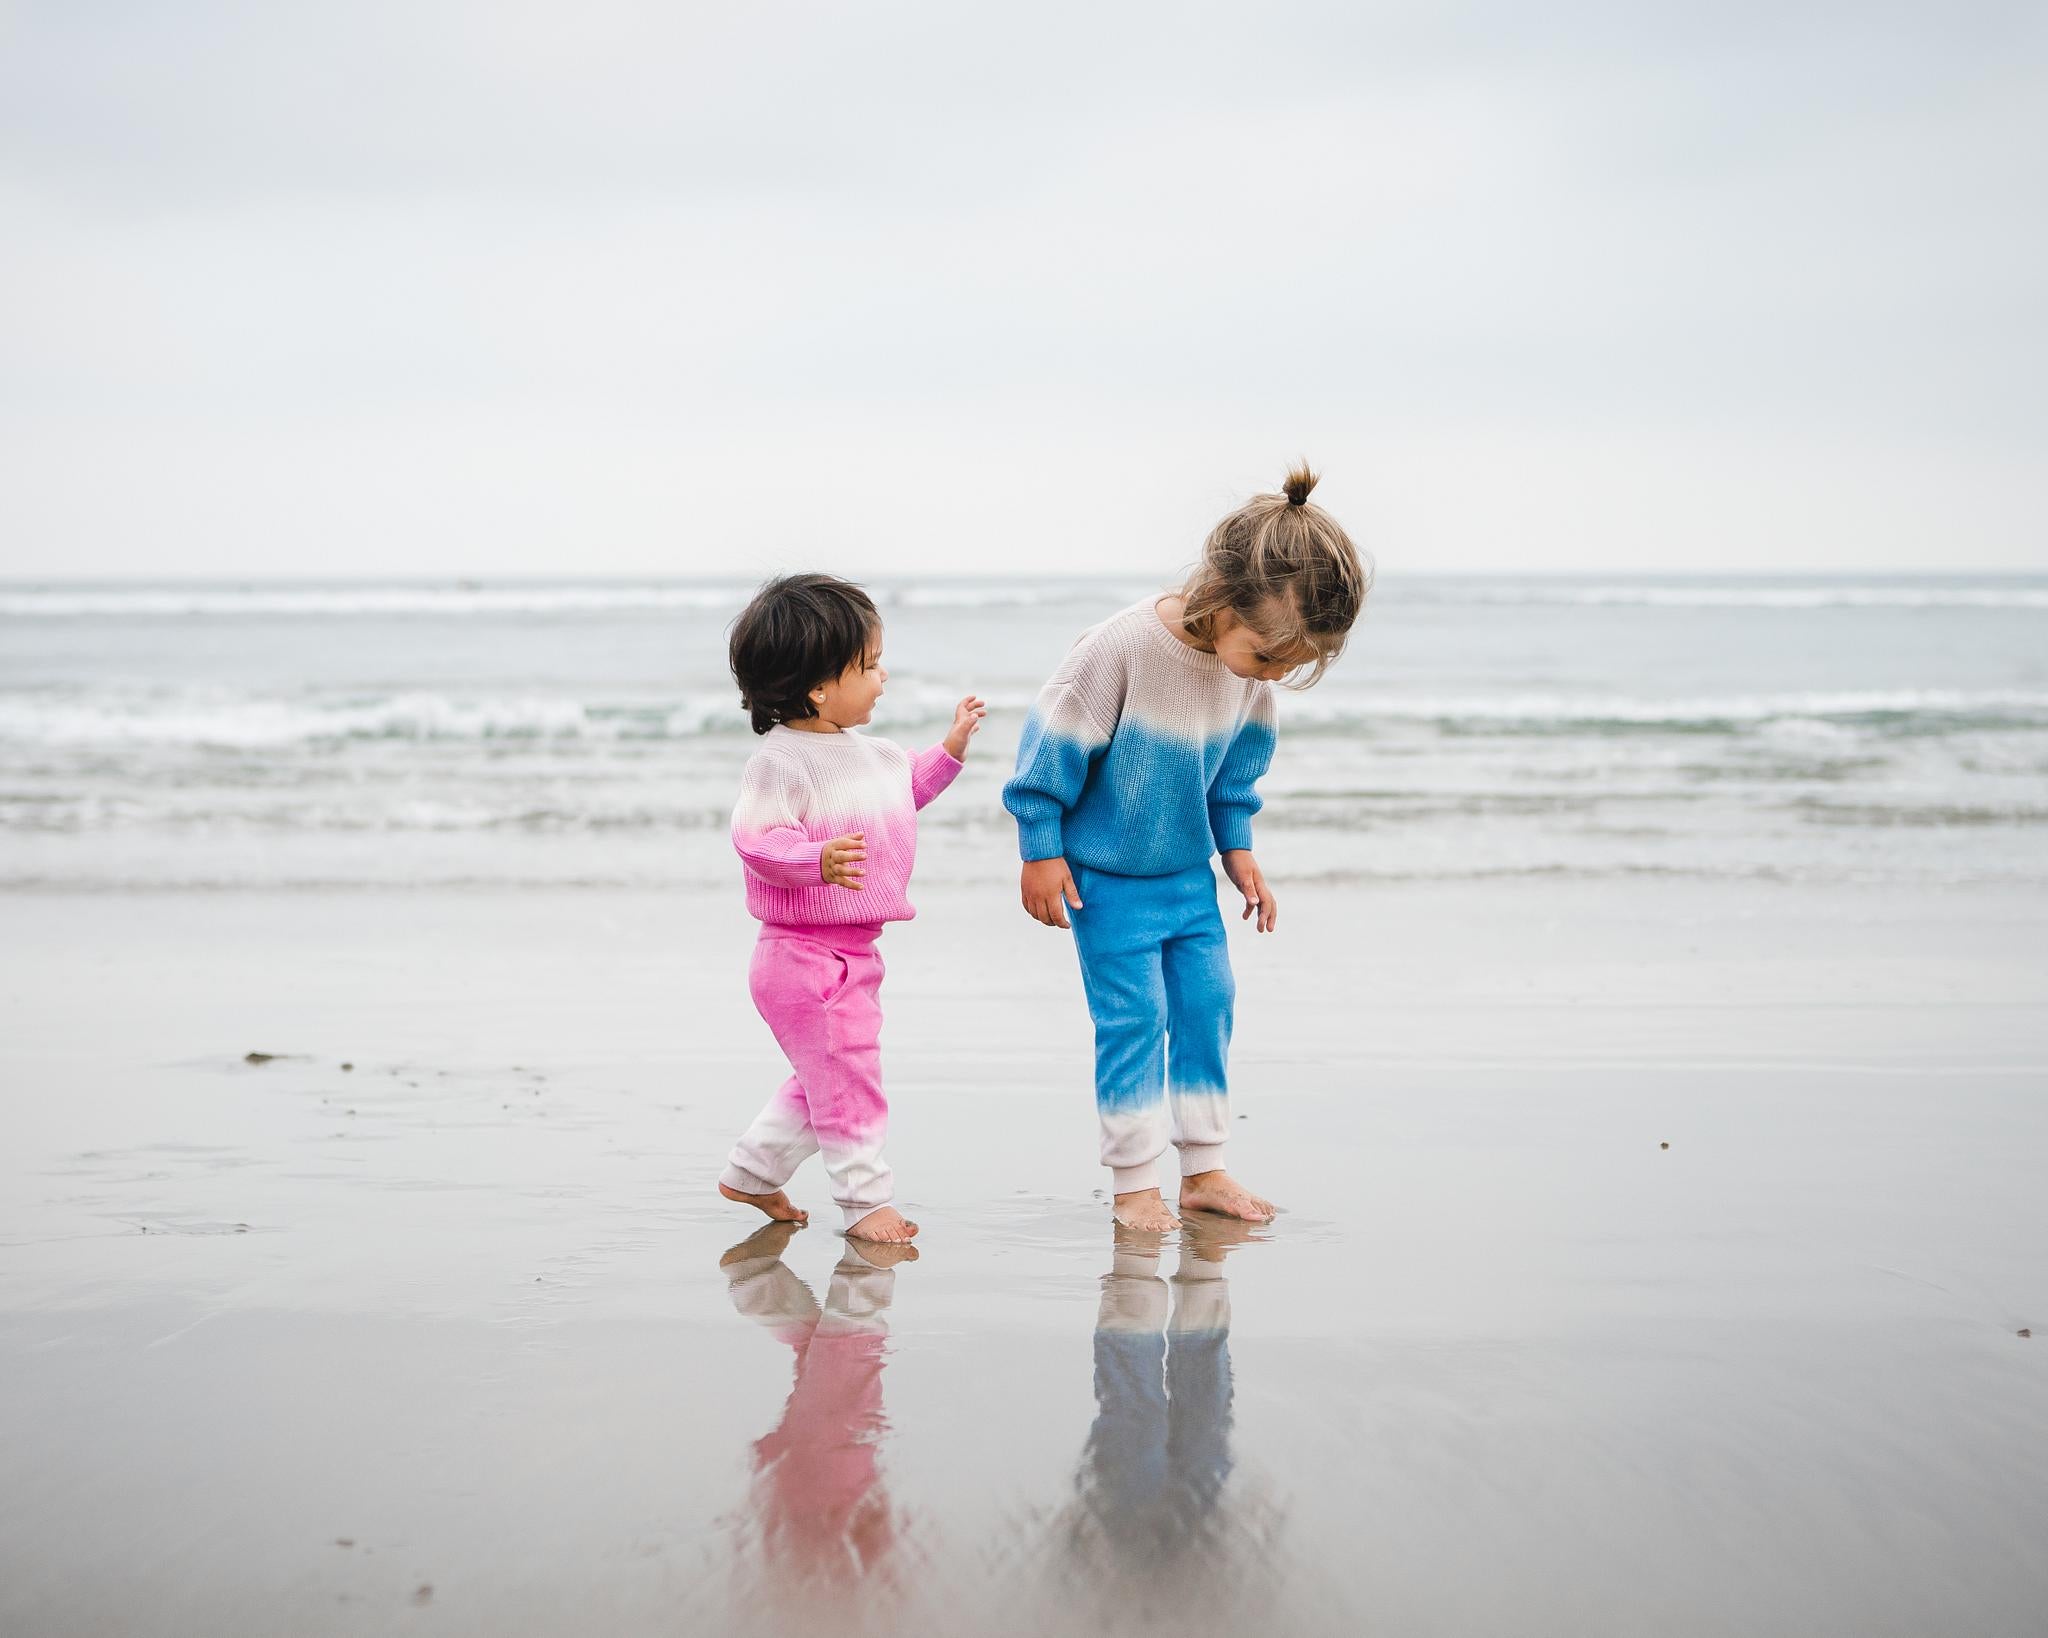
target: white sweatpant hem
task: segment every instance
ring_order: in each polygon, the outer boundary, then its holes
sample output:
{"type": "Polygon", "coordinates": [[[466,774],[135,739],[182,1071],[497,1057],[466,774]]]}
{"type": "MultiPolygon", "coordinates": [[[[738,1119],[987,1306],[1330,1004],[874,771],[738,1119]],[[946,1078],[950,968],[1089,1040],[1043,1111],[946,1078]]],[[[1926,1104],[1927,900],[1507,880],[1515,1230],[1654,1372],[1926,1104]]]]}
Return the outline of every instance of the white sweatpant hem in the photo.
{"type": "Polygon", "coordinates": [[[1159,1188],[1159,1181],[1156,1157],[1140,1165],[1112,1167],[1112,1192],[1117,1195],[1159,1188]]]}
{"type": "Polygon", "coordinates": [[[1183,1178],[1209,1171],[1223,1169],[1225,1145],[1221,1142],[1200,1144],[1184,1143],[1179,1146],[1180,1173],[1183,1178]]]}
{"type": "Polygon", "coordinates": [[[736,1161],[729,1161],[719,1178],[721,1184],[746,1194],[771,1194],[781,1190],[785,1185],[767,1180],[743,1168],[736,1161]]]}

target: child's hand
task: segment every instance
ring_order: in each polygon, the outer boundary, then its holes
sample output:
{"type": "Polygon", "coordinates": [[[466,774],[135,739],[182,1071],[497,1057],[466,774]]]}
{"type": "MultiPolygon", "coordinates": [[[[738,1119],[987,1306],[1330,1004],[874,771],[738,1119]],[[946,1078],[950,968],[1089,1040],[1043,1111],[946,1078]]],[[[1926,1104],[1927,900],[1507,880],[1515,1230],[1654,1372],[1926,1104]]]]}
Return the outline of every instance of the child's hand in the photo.
{"type": "Polygon", "coordinates": [[[826,842],[821,853],[821,875],[825,883],[862,891],[865,859],[864,832],[857,832],[826,842]]]}
{"type": "Polygon", "coordinates": [[[1024,863],[1022,868],[1021,893],[1024,909],[1035,919],[1048,926],[1062,928],[1071,927],[1065,910],[1070,903],[1075,910],[1084,907],[1064,858],[1056,857],[1024,863]]]}
{"type": "Polygon", "coordinates": [[[970,738],[977,732],[986,713],[986,703],[979,697],[970,695],[958,702],[952,727],[943,742],[944,749],[957,761],[964,761],[970,738]]]}
{"type": "Polygon", "coordinates": [[[1277,921],[1277,906],[1275,898],[1251,852],[1247,850],[1230,850],[1220,854],[1224,873],[1243,895],[1245,906],[1242,919],[1249,919],[1257,912],[1257,931],[1265,932],[1273,931],[1277,921]]]}

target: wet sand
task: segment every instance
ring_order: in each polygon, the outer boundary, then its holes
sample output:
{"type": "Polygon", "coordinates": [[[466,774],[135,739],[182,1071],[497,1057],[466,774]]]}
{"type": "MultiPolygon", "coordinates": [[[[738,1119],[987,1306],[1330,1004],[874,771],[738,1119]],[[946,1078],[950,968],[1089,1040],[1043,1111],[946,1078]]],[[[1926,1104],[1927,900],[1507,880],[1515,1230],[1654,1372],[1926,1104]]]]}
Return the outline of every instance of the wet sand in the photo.
{"type": "MultiPolygon", "coordinates": [[[[743,990],[745,920],[727,895],[580,893],[12,895],[5,902],[0,1199],[0,1631],[41,1634],[927,1632],[1621,1633],[2035,1634],[2048,1595],[2048,901],[2027,894],[1650,883],[1291,890],[1276,939],[1239,938],[1238,1171],[1291,1209],[1266,1231],[1205,1224],[1159,1245],[1113,1238],[1093,1161],[1086,1032],[1069,951],[990,892],[928,888],[921,922],[888,935],[893,1157],[922,1255],[879,1267],[820,1225],[776,1242],[710,1192],[723,1149],[781,1072],[743,990]]],[[[829,1204],[815,1168],[796,1187],[814,1211],[829,1204]]]]}

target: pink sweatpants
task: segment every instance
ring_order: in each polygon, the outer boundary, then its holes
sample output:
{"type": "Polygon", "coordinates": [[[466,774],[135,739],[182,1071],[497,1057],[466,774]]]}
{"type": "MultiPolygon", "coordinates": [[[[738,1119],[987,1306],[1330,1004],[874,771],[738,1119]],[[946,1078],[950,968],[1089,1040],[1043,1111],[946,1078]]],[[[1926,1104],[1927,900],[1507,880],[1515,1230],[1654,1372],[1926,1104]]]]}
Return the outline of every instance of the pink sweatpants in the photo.
{"type": "Polygon", "coordinates": [[[750,966],[751,995],[794,1071],[734,1147],[721,1181],[745,1193],[780,1191],[808,1156],[821,1151],[835,1200],[849,1228],[892,1199],[892,1175],[882,1155],[888,1111],[880,1080],[879,1037],[882,1021],[878,993],[885,969],[875,946],[880,926],[817,926],[800,928],[764,925],[750,966]]]}

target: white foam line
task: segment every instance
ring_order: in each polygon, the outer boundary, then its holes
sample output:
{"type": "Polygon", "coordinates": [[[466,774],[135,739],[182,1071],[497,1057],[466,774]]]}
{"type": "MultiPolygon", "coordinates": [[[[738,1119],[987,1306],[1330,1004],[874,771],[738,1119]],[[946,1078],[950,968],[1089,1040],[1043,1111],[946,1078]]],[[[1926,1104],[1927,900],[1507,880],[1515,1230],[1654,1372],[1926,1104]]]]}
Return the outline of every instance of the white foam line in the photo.
{"type": "Polygon", "coordinates": [[[1844,608],[1915,608],[2048,609],[2048,586],[1662,586],[1614,584],[1598,586],[1550,587],[1529,585],[1513,587],[1474,587],[1430,601],[1516,606],[1619,606],[1684,609],[1719,608],[1791,609],[1844,608]]]}
{"type": "MultiPolygon", "coordinates": [[[[29,588],[0,591],[0,618],[63,618],[297,617],[567,615],[645,611],[736,611],[754,590],[750,584],[639,585],[486,586],[222,587],[29,588]]],[[[915,609],[977,609],[1020,608],[1072,603],[1111,606],[1142,594],[1129,588],[1065,583],[976,585],[963,583],[900,587],[871,586],[867,589],[881,606],[915,609]]]]}
{"type": "Polygon", "coordinates": [[[1349,699],[1281,694],[1278,704],[1283,718],[1311,725],[1376,720],[1438,721],[1443,720],[1578,723],[1697,723],[1932,713],[1964,715],[2000,711],[2048,711],[2048,692],[1932,690],[1809,692],[1774,695],[1657,699],[1622,696],[1539,695],[1349,699]]]}

